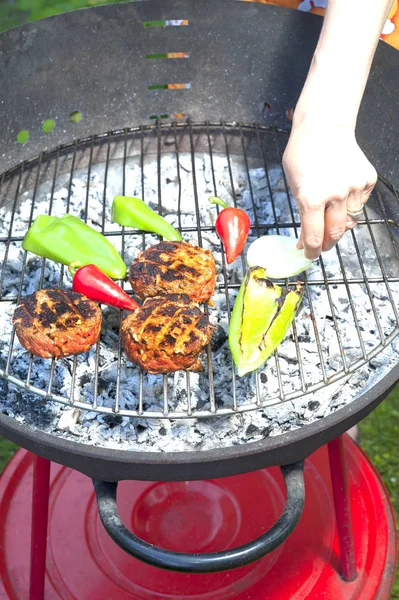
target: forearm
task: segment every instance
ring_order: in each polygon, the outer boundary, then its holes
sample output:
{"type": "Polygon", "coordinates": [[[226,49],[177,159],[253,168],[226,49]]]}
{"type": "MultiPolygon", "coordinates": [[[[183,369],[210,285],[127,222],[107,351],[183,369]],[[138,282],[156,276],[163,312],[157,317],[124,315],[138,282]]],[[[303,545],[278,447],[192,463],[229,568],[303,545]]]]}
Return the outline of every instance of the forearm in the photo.
{"type": "Polygon", "coordinates": [[[306,81],[294,114],[294,127],[307,121],[331,121],[337,125],[355,127],[357,115],[378,41],[393,0],[328,0],[326,12],[321,33],[306,81]]]}

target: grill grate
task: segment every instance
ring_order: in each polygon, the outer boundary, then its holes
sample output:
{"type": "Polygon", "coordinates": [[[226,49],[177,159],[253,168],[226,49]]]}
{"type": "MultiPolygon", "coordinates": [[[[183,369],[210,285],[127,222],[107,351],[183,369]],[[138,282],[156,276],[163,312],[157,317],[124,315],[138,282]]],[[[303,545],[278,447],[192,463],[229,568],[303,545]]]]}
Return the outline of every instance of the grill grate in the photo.
{"type": "MultiPolygon", "coordinates": [[[[106,209],[115,193],[148,197],[148,168],[154,168],[158,209],[162,215],[170,203],[164,160],[168,158],[177,193],[174,197],[177,208],[172,210],[183,236],[200,245],[211,247],[219,259],[218,289],[229,315],[245,269],[243,255],[232,268],[227,267],[209,215],[205,216],[198,184],[200,158],[207,155],[210,167],[209,194],[227,196],[236,206],[243,206],[242,186],[246,189],[254,236],[270,233],[298,235],[299,221],[296,205],[288,189],[281,164],[287,133],[254,125],[173,123],[162,125],[159,121],[154,125],[109,132],[61,146],[3,174],[0,180],[0,200],[5,224],[0,239],[2,263],[0,278],[0,305],[11,310],[28,288],[31,277],[36,289],[49,286],[47,261],[24,253],[20,273],[13,266],[14,253],[20,252],[23,236],[38,211],[59,215],[70,211],[77,179],[86,182],[81,218],[95,226],[116,245],[127,263],[132,259],[125,254],[132,240],[143,249],[157,240],[151,234],[109,226],[106,209]],[[254,172],[265,179],[263,202],[270,203],[271,216],[264,220],[260,206],[261,194],[254,189],[254,172]],[[133,165],[140,170],[138,189],[129,189],[133,165]],[[101,203],[101,214],[91,214],[93,193],[101,203]],[[101,175],[102,189],[94,190],[93,171],[101,175]],[[223,161],[227,184],[222,185],[218,169],[223,161]],[[244,184],[237,186],[237,164],[241,169],[244,184]],[[67,192],[63,198],[57,195],[61,182],[67,192]],[[119,174],[119,189],[115,189],[115,169],[119,174]],[[185,210],[189,197],[192,205],[191,214],[185,210]],[[276,189],[276,170],[279,175],[276,189]]],[[[123,377],[126,364],[119,339],[115,336],[115,377],[107,383],[112,403],[104,401],[102,390],[102,342],[89,352],[90,382],[82,381],[79,370],[81,356],[59,361],[71,372],[68,389],[58,389],[58,363],[30,356],[25,371],[20,364],[21,351],[13,330],[2,338],[0,373],[8,382],[45,398],[83,409],[130,417],[169,418],[206,417],[248,411],[295,399],[349,376],[386,348],[399,332],[398,301],[399,263],[398,235],[399,197],[386,181],[380,180],[357,229],[345,235],[345,244],[338,244],[336,250],[337,273],[333,274],[322,257],[308,275],[303,276],[305,290],[303,311],[296,318],[289,337],[271,359],[275,383],[265,394],[261,371],[244,379],[249,383],[238,386],[233,364],[222,400],[218,395],[220,379],[215,367],[211,345],[206,350],[206,370],[204,375],[185,374],[185,394],[172,398],[176,382],[173,375],[155,378],[156,398],[147,398],[148,376],[136,369],[132,369],[138,392],[127,398],[123,377]],[[339,348],[340,365],[333,368],[327,363],[325,333],[315,306],[321,297],[326,307],[326,319],[332,324],[335,339],[327,340],[339,348]],[[349,321],[343,322],[334,300],[337,288],[345,297],[345,307],[357,339],[358,356],[346,350],[343,329],[349,321]],[[317,352],[317,374],[310,377],[306,365],[302,328],[304,318],[309,323],[308,334],[317,352]],[[289,360],[295,375],[288,386],[282,375],[282,347],[289,348],[289,360]],[[359,319],[359,289],[368,307],[368,331],[359,319]],[[203,390],[202,402],[192,399],[192,377],[201,378],[194,383],[203,390]],[[389,326],[381,319],[381,301],[390,312],[389,326]],[[47,373],[38,384],[36,376],[39,367],[47,373]],[[347,264],[348,253],[356,262],[356,268],[347,264]]],[[[59,286],[70,286],[65,267],[52,265],[59,286]]],[[[118,327],[125,315],[119,313],[118,327]]]]}

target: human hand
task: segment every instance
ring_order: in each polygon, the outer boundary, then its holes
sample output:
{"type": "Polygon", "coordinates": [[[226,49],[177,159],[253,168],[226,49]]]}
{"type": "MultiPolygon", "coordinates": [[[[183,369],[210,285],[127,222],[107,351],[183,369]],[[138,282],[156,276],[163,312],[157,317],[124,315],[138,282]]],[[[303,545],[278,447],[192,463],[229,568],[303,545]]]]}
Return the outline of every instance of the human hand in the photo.
{"type": "Polygon", "coordinates": [[[298,249],[304,248],[306,257],[314,260],[324,251],[330,250],[339,240],[347,230],[355,226],[359,217],[359,212],[368,199],[377,181],[377,173],[356,142],[353,128],[331,124],[309,123],[303,122],[293,127],[283,158],[283,165],[289,186],[298,204],[301,221],[301,234],[298,243],[298,249]]]}

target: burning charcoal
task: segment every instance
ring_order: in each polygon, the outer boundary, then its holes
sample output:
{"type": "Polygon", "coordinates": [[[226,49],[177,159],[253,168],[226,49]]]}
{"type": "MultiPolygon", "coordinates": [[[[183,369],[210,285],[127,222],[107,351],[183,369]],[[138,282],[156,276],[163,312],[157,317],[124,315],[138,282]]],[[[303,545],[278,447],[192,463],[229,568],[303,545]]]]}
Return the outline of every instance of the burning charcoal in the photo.
{"type": "Polygon", "coordinates": [[[208,399],[200,399],[200,397],[197,401],[196,408],[197,410],[208,409],[209,407],[209,403],[208,399]]]}
{"type": "Polygon", "coordinates": [[[120,311],[106,307],[105,307],[103,311],[103,324],[104,328],[113,330],[119,333],[120,315],[120,311]]]}
{"type": "Polygon", "coordinates": [[[215,391],[215,403],[217,407],[217,408],[221,408],[225,405],[224,398],[222,393],[218,391],[215,391]]]}
{"type": "Polygon", "coordinates": [[[377,369],[383,367],[386,363],[387,362],[386,358],[387,357],[382,354],[380,354],[373,358],[370,363],[373,369],[377,369]]]}
{"type": "Polygon", "coordinates": [[[260,432],[259,428],[252,424],[250,424],[247,428],[245,433],[246,433],[247,436],[252,436],[253,434],[257,434],[260,432]]]}
{"type": "Polygon", "coordinates": [[[83,373],[83,374],[80,378],[80,384],[82,387],[86,384],[91,382],[92,378],[91,374],[87,373],[83,373]]]}
{"type": "Polygon", "coordinates": [[[211,341],[211,345],[212,351],[216,353],[226,342],[227,340],[227,335],[223,328],[221,326],[217,325],[215,328],[211,341]]]}
{"type": "MultiPolygon", "coordinates": [[[[106,365],[101,372],[101,381],[106,383],[105,384],[100,387],[106,388],[109,382],[116,382],[118,377],[118,361],[114,360],[111,364],[106,365]]],[[[119,368],[119,377],[121,383],[127,383],[127,374],[125,368],[119,368]]]]}
{"type": "Polygon", "coordinates": [[[300,335],[302,336],[298,336],[298,342],[301,344],[308,344],[311,342],[311,338],[310,335],[300,335]]]}
{"type": "Polygon", "coordinates": [[[108,387],[109,383],[109,381],[103,377],[100,376],[98,379],[98,390],[100,393],[108,387]]]}
{"type": "Polygon", "coordinates": [[[279,348],[278,352],[278,356],[285,359],[290,364],[298,362],[297,352],[291,336],[286,342],[279,348]]]}
{"type": "MultiPolygon", "coordinates": [[[[285,375],[290,375],[292,368],[288,362],[284,358],[279,356],[278,358],[278,362],[280,373],[280,374],[285,375]]],[[[277,369],[275,370],[273,366],[273,371],[275,371],[277,376],[277,369]]]]}
{"type": "Polygon", "coordinates": [[[320,402],[316,401],[310,401],[308,404],[308,406],[309,410],[314,411],[316,411],[320,406],[320,402]]]}
{"type": "Polygon", "coordinates": [[[357,371],[351,376],[350,382],[350,386],[354,388],[354,389],[365,387],[368,376],[368,374],[367,369],[361,369],[357,371]]]}
{"type": "Polygon", "coordinates": [[[103,420],[111,429],[121,424],[123,419],[120,415],[119,415],[108,414],[103,416],[103,420]]]}

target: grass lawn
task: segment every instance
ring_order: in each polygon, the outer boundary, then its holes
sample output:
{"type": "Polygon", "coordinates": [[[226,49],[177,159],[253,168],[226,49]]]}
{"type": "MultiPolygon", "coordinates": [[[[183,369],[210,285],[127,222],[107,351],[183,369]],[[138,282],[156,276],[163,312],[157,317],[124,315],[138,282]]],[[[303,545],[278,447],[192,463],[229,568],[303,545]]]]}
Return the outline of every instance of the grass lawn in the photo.
{"type": "Polygon", "coordinates": [[[16,445],[4,438],[0,437],[0,466],[1,472],[4,467],[12,457],[14,453],[18,448],[16,445]]]}
{"type": "Polygon", "coordinates": [[[73,10],[104,4],[109,4],[123,2],[128,0],[5,0],[0,0],[0,32],[20,25],[26,22],[40,19],[73,10]]]}

